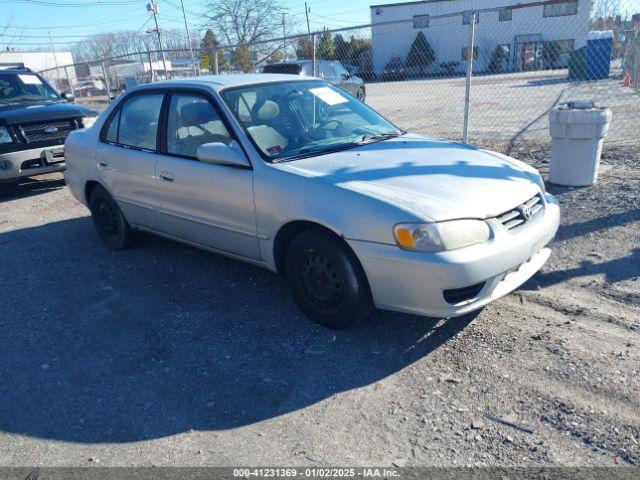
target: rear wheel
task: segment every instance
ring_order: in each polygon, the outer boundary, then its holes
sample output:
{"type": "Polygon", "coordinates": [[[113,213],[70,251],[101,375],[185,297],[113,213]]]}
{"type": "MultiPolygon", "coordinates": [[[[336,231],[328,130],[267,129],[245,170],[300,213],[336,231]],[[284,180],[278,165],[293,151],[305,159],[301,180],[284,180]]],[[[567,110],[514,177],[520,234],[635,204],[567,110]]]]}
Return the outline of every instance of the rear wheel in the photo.
{"type": "Polygon", "coordinates": [[[114,199],[111,196],[101,185],[96,185],[91,192],[90,201],[90,208],[94,225],[100,237],[105,244],[111,248],[117,250],[125,249],[129,244],[132,233],[131,229],[114,199]]]}
{"type": "Polygon", "coordinates": [[[285,262],[285,270],[287,281],[298,306],[311,320],[331,329],[342,329],[350,326],[370,313],[373,307],[369,288],[364,271],[352,251],[337,237],[319,228],[315,228],[302,233],[291,242],[285,262]]]}

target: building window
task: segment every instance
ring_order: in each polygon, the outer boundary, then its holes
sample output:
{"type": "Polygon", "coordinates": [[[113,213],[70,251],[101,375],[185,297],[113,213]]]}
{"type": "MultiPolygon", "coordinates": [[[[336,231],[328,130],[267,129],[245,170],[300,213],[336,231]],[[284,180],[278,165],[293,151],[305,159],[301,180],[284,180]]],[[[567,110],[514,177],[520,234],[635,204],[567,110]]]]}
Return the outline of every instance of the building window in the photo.
{"type": "Polygon", "coordinates": [[[508,21],[512,21],[512,18],[513,10],[511,9],[504,8],[499,10],[499,21],[502,22],[508,21]]]}
{"type": "Polygon", "coordinates": [[[543,13],[544,17],[552,17],[563,16],[576,15],[578,8],[578,0],[574,0],[572,1],[568,1],[564,3],[550,4],[544,5],[544,11],[543,13]]]}
{"type": "Polygon", "coordinates": [[[429,15],[415,15],[413,18],[413,28],[415,29],[428,28],[429,26],[429,15]]]}
{"type": "Polygon", "coordinates": [[[475,24],[479,23],[479,14],[480,13],[471,11],[469,12],[464,12],[463,15],[463,25],[468,25],[471,23],[471,19],[475,12],[476,20],[475,24]]]}
{"type": "Polygon", "coordinates": [[[378,8],[376,8],[375,13],[375,15],[379,16],[382,15],[383,11],[382,9],[378,8]]]}
{"type": "MultiPolygon", "coordinates": [[[[463,47],[462,50],[462,54],[461,56],[462,60],[467,61],[468,59],[468,47],[463,47]]],[[[473,47],[473,59],[476,60],[478,59],[478,47],[473,47]]]]}

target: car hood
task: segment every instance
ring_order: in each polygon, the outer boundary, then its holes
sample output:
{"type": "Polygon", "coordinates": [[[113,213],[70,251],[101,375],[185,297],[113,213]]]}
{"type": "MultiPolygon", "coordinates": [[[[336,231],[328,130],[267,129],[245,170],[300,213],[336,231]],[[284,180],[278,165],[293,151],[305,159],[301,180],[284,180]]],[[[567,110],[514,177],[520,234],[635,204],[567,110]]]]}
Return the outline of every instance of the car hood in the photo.
{"type": "Polygon", "coordinates": [[[97,115],[95,111],[83,106],[64,102],[47,102],[37,103],[26,103],[6,105],[0,105],[0,122],[9,125],[72,118],[97,115]]]}
{"type": "Polygon", "coordinates": [[[288,162],[276,166],[298,174],[317,178],[343,188],[381,200],[411,212],[419,218],[434,221],[440,221],[461,218],[490,218],[505,212],[524,202],[540,191],[536,170],[510,157],[463,144],[433,139],[417,135],[408,134],[400,137],[347,150],[288,162]]]}

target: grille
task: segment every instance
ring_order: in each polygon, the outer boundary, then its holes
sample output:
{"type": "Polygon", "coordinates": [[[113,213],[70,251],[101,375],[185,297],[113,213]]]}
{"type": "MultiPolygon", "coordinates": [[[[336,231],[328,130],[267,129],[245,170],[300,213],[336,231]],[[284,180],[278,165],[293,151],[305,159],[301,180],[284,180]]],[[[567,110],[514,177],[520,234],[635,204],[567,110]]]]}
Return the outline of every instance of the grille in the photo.
{"type": "Polygon", "coordinates": [[[541,195],[537,194],[526,202],[507,212],[497,217],[497,220],[508,230],[516,230],[524,226],[528,222],[532,220],[543,211],[543,205],[541,195]]]}
{"type": "Polygon", "coordinates": [[[76,129],[76,122],[72,119],[65,120],[27,124],[21,126],[21,130],[27,142],[32,143],[44,141],[65,139],[68,134],[73,130],[76,129]]]}

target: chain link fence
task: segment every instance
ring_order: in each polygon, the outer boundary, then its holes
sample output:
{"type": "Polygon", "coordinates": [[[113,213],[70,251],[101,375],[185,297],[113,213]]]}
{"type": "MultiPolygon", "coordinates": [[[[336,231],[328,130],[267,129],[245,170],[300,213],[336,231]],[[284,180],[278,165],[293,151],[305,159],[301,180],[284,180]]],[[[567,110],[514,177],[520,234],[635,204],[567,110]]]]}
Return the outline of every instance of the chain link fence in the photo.
{"type": "Polygon", "coordinates": [[[404,129],[429,135],[486,146],[508,153],[525,156],[549,149],[548,116],[550,109],[570,101],[592,101],[613,111],[613,121],[606,142],[610,145],[637,148],[640,112],[640,1],[621,0],[626,16],[616,12],[598,14],[590,0],[546,0],[468,11],[445,11],[453,2],[419,2],[371,6],[372,24],[274,39],[245,45],[230,45],[195,51],[193,59],[188,49],[144,52],[92,62],[64,66],[40,72],[58,88],[71,90],[79,101],[101,110],[110,99],[133,85],[161,80],[215,74],[266,72],[289,73],[321,77],[364,99],[367,104],[404,129]]]}

